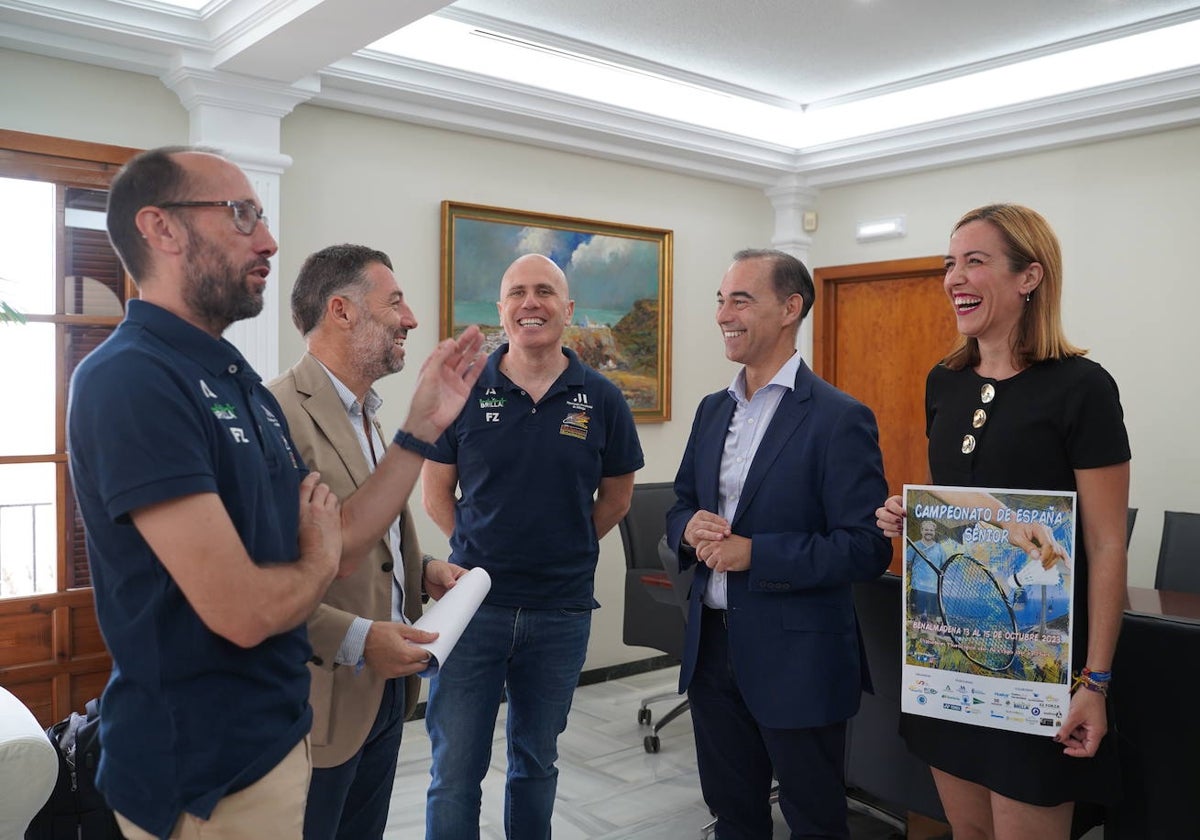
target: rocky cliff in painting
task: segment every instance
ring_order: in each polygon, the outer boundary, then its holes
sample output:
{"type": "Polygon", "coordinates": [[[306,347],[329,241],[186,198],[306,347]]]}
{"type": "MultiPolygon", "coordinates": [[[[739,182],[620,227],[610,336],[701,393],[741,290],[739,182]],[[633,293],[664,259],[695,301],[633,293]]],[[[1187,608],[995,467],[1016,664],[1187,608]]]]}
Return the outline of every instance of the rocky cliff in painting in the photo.
{"type": "Polygon", "coordinates": [[[657,300],[643,299],[635,302],[628,313],[614,326],[569,326],[564,335],[564,343],[575,351],[585,363],[604,374],[621,389],[633,409],[653,409],[659,406],[657,382],[659,314],[657,300]]]}

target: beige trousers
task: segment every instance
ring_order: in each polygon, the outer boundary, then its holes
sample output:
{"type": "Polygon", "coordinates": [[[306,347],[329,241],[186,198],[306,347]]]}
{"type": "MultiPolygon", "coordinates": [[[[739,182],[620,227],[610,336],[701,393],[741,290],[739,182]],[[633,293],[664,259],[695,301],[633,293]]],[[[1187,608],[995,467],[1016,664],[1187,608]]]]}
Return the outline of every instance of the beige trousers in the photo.
{"type": "MultiPolygon", "coordinates": [[[[306,800],[311,774],[310,739],[306,736],[284,759],[265,776],[250,786],[221,799],[207,821],[187,813],[182,814],[169,835],[170,840],[261,840],[265,838],[284,840],[301,840],[306,800]]],[[[158,840],[155,836],[145,831],[117,812],[116,818],[120,828],[127,840],[158,840]]]]}

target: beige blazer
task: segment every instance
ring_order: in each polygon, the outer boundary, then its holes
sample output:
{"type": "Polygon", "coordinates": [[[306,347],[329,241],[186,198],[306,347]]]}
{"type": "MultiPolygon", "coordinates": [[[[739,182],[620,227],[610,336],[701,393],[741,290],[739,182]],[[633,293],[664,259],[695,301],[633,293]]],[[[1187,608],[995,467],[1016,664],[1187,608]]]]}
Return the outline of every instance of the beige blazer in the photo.
{"type": "MultiPolygon", "coordinates": [[[[334,664],[335,655],[356,615],[372,620],[390,620],[392,603],[391,558],[385,538],[380,540],[350,577],[335,580],[307,623],[314,654],[309,666],[312,682],[310,701],[313,708],[312,753],[314,767],[332,767],[344,763],[362,746],[379,711],[384,681],[368,667],[356,673],[354,667],[334,664]]],[[[310,470],[320,471],[322,481],[342,500],[355,491],[371,473],[339,396],[321,364],[307,352],[294,367],[267,385],[282,406],[295,445],[310,470]]],[[[405,613],[413,622],[421,615],[422,555],[407,505],[401,517],[401,551],[404,563],[405,613]]],[[[405,687],[406,713],[410,718],[418,701],[419,677],[407,677],[405,687]]]]}

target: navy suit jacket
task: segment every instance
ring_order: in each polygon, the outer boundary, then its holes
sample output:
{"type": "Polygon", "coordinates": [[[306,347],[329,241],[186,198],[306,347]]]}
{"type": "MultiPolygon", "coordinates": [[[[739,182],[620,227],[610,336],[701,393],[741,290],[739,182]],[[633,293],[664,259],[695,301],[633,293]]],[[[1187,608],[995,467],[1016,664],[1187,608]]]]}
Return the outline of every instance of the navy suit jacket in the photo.
{"type": "MultiPolygon", "coordinates": [[[[852,583],[872,580],[886,571],[892,548],[876,525],[874,512],[887,496],[876,423],[871,410],[819,378],[801,361],[793,392],[784,395],[751,464],[731,526],[732,533],[753,539],[750,569],[727,574],[729,646],[736,681],[749,710],[759,724],[771,728],[803,728],[843,721],[856,714],[862,691],[872,689],[854,607],[852,583]]],[[[700,403],[675,484],[676,503],[667,515],[667,539],[684,569],[696,562],[695,551],[681,543],[685,527],[697,509],[718,512],[719,466],[736,401],[724,390],[708,396],[700,403]]],[[[699,640],[702,597],[712,571],[699,562],[692,587],[679,690],[686,691],[694,672],[699,640]]]]}

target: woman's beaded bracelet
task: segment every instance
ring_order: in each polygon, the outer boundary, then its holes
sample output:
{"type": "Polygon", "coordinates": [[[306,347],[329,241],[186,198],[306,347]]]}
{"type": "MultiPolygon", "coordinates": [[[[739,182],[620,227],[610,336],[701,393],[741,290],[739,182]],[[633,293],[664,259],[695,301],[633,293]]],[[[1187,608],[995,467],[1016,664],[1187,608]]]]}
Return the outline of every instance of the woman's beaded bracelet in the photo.
{"type": "Polygon", "coordinates": [[[1070,691],[1073,693],[1081,687],[1087,690],[1107,696],[1109,684],[1111,680],[1111,672],[1094,672],[1085,667],[1074,678],[1070,691]]]}

